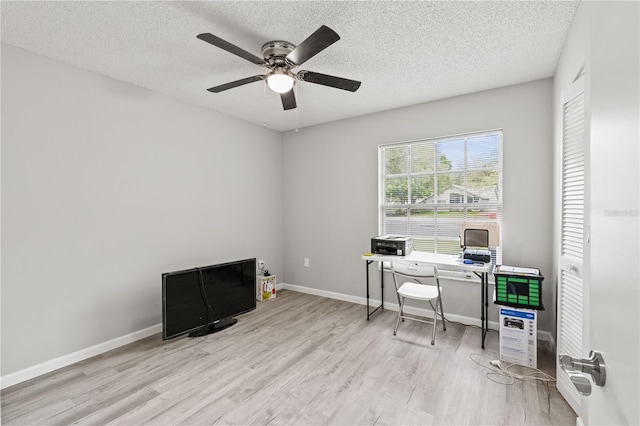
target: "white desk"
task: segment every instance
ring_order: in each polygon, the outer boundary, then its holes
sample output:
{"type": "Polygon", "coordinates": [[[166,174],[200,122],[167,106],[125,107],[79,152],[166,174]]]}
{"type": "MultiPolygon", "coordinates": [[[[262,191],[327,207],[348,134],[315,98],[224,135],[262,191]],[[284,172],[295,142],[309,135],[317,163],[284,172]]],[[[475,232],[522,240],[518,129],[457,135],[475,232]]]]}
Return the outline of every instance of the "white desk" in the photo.
{"type": "Polygon", "coordinates": [[[384,309],[384,268],[381,268],[381,305],[370,311],[369,302],[369,265],[374,262],[389,262],[401,260],[412,261],[421,264],[430,265],[442,270],[463,271],[472,272],[481,279],[481,284],[480,288],[481,296],[481,311],[482,347],[484,350],[484,344],[488,327],[488,275],[491,270],[491,264],[464,264],[460,258],[454,255],[438,254],[416,251],[412,251],[409,255],[405,256],[381,255],[376,254],[368,256],[363,254],[362,259],[366,261],[366,287],[367,309],[367,320],[375,312],[379,309],[384,309]]]}

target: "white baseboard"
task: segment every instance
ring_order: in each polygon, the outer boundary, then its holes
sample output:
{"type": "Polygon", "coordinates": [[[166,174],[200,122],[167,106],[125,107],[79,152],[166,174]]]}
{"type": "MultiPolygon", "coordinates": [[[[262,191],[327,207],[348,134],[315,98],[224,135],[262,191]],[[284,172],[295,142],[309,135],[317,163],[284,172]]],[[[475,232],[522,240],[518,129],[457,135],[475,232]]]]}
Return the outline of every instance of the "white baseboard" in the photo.
{"type": "MultiPolygon", "coordinates": [[[[310,294],[327,298],[345,301],[358,304],[366,305],[366,298],[362,297],[348,295],[340,293],[317,289],[296,285],[284,283],[280,283],[275,287],[279,290],[281,289],[290,290],[302,293],[310,294]]],[[[380,300],[376,301],[370,298],[370,304],[373,305],[375,304],[380,305],[380,300]]]]}
{"type": "Polygon", "coordinates": [[[553,350],[554,357],[557,356],[556,347],[556,343],[552,333],[551,332],[543,331],[542,332],[538,332],[538,334],[543,333],[544,333],[547,335],[547,339],[541,339],[549,341],[551,348],[552,352],[553,350]]]}
{"type": "Polygon", "coordinates": [[[547,341],[549,342],[555,355],[554,345],[554,342],[552,334],[550,332],[542,330],[538,330],[537,332],[537,336],[538,340],[547,341]]]}
{"type": "MultiPolygon", "coordinates": [[[[96,345],[91,347],[44,362],[4,376],[0,377],[0,389],[6,388],[75,363],[145,338],[162,331],[162,325],[158,324],[96,345]]],[[[366,305],[366,298],[285,283],[280,283],[275,286],[279,290],[284,289],[358,304],[366,305]]],[[[468,325],[480,326],[480,319],[452,314],[445,314],[448,320],[468,325]]],[[[407,313],[429,317],[433,317],[433,312],[422,308],[405,307],[407,313]]],[[[550,341],[555,352],[555,342],[551,333],[544,331],[538,331],[538,339],[545,341],[550,341]]],[[[397,303],[385,302],[384,308],[397,312],[399,307],[397,303]]],[[[494,321],[489,321],[488,325],[491,330],[498,330],[498,323],[494,321]]],[[[381,300],[369,299],[370,306],[379,306],[381,300]]]]}
{"type": "MultiPolygon", "coordinates": [[[[367,303],[365,297],[353,296],[340,293],[317,289],[285,283],[281,283],[276,286],[277,290],[284,289],[344,301],[364,305],[367,303]]],[[[461,324],[481,327],[481,322],[480,318],[470,317],[446,313],[445,316],[449,321],[463,323],[461,324]]],[[[433,312],[427,309],[405,306],[405,312],[410,314],[424,316],[429,318],[433,318],[433,312]]],[[[537,334],[539,340],[553,342],[553,336],[548,332],[539,330],[537,334]]],[[[398,304],[384,301],[384,309],[397,312],[399,308],[398,304]]],[[[489,321],[488,324],[489,329],[499,331],[499,323],[495,321],[489,321]]],[[[381,302],[378,300],[369,298],[369,302],[370,306],[379,306],[381,302]]]]}
{"type": "Polygon", "coordinates": [[[0,378],[0,390],[36,377],[70,365],[75,363],[145,338],[162,331],[162,325],[158,324],[153,326],[101,343],[79,351],[56,358],[16,372],[5,375],[0,378]]]}
{"type": "MultiPolygon", "coordinates": [[[[366,298],[322,290],[290,284],[282,283],[277,287],[284,289],[345,301],[359,304],[366,305],[366,298]]],[[[467,325],[481,326],[481,319],[475,318],[445,313],[446,318],[451,321],[457,322],[467,325]]],[[[405,312],[410,314],[423,316],[433,318],[433,312],[427,309],[405,306],[405,312]]],[[[398,304],[384,301],[384,309],[397,312],[399,308],[398,304]]],[[[494,321],[488,321],[489,329],[498,330],[498,323],[494,321]]],[[[370,306],[379,306],[381,302],[378,300],[369,298],[369,302],[370,306]]]]}

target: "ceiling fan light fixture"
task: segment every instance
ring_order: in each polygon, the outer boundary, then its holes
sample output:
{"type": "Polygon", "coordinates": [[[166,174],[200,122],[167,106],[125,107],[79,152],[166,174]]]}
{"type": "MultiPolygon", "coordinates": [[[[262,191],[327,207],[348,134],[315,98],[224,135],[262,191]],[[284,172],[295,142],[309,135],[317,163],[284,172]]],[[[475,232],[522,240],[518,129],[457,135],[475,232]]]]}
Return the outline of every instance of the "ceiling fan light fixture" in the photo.
{"type": "Polygon", "coordinates": [[[298,67],[340,39],[337,33],[325,25],[323,25],[297,46],[289,42],[280,40],[269,41],[262,46],[262,57],[257,56],[229,42],[209,33],[198,34],[197,38],[250,62],[268,69],[267,74],[259,74],[209,88],[206,90],[213,93],[219,93],[233,88],[264,80],[271,90],[279,94],[285,111],[297,108],[296,95],[293,89],[297,81],[311,83],[348,91],[355,92],[360,86],[362,82],[305,70],[294,72],[290,71],[298,67]]]}
{"type": "Polygon", "coordinates": [[[294,80],[292,76],[287,73],[283,71],[275,70],[267,76],[267,83],[270,89],[277,93],[286,93],[292,89],[294,84],[294,80]]]}

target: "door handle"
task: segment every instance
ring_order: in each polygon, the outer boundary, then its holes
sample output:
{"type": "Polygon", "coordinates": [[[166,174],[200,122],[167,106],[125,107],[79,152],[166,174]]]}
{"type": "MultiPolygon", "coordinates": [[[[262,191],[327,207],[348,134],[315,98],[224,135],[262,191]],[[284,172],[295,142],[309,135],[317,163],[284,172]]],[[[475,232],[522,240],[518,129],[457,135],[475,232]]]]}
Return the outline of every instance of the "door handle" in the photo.
{"type": "Polygon", "coordinates": [[[598,386],[604,386],[606,382],[606,370],[604,361],[601,352],[591,350],[588,359],[579,359],[570,357],[570,356],[561,354],[559,358],[560,366],[567,374],[578,391],[583,395],[587,396],[591,394],[591,383],[586,375],[590,375],[594,383],[598,386]]]}

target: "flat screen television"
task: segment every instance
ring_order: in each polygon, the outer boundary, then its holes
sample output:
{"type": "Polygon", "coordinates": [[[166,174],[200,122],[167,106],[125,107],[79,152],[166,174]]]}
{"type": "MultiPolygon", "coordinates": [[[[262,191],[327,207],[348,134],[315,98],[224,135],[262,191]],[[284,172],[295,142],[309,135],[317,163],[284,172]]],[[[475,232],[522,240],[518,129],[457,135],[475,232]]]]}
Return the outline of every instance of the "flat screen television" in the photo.
{"type": "Polygon", "coordinates": [[[234,316],[256,309],[256,258],[242,260],[172,272],[162,274],[163,341],[189,333],[191,337],[202,336],[222,330],[236,323],[234,316]]]}

